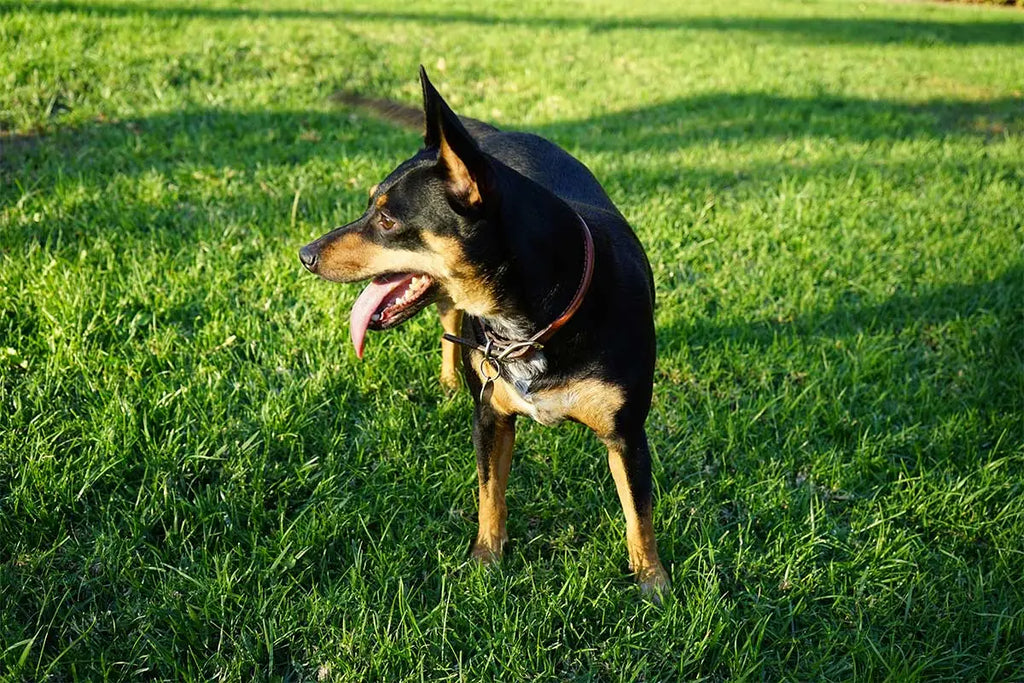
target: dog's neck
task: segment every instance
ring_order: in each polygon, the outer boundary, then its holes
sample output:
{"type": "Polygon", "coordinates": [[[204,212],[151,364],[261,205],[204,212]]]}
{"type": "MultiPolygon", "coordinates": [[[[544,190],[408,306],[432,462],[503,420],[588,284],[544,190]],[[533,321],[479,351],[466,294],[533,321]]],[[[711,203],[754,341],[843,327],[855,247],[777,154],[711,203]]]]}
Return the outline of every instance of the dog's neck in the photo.
{"type": "MultiPolygon", "coordinates": [[[[508,267],[502,269],[500,287],[506,294],[505,303],[497,313],[480,319],[491,334],[506,341],[526,341],[550,325],[563,315],[581,292],[588,257],[592,257],[589,231],[576,213],[570,210],[548,221],[538,220],[520,225],[546,225],[547,229],[525,234],[529,227],[520,229],[509,241],[508,267]]],[[[512,379],[528,383],[548,370],[548,358],[543,351],[537,350],[514,362],[508,363],[507,370],[512,379]]],[[[554,343],[558,342],[556,327],[554,343]]]]}
{"type": "Polygon", "coordinates": [[[582,219],[573,209],[537,186],[529,183],[538,197],[527,196],[513,206],[503,210],[501,219],[504,247],[502,256],[503,266],[497,271],[496,284],[498,290],[504,294],[502,307],[486,320],[492,329],[502,337],[512,340],[524,340],[551,324],[564,312],[577,294],[587,265],[587,252],[582,219]]]}

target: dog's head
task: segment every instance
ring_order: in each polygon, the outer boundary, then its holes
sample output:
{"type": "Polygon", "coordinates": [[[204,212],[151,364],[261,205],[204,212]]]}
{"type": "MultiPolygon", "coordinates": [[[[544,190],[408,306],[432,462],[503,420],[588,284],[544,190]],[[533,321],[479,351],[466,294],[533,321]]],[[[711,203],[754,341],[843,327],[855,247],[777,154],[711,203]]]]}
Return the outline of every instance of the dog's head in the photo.
{"type": "Polygon", "coordinates": [[[420,68],[425,120],[424,148],[404,162],[371,190],[366,211],[356,221],[331,231],[300,249],[300,260],[309,271],[329,280],[344,282],[372,279],[353,306],[350,321],[351,340],[361,358],[367,328],[381,330],[400,325],[439,296],[447,296],[458,308],[483,317],[491,313],[497,304],[480,266],[488,250],[488,234],[497,201],[492,160],[481,150],[420,68]]]}

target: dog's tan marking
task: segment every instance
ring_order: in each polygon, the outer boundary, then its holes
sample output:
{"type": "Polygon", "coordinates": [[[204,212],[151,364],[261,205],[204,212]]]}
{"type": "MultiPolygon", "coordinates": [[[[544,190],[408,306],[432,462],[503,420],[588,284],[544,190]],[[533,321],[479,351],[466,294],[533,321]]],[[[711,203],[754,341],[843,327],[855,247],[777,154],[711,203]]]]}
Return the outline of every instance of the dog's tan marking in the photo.
{"type": "MultiPolygon", "coordinates": [[[[455,308],[473,315],[486,317],[496,313],[497,304],[485,280],[467,258],[458,240],[426,232],[420,233],[427,250],[411,250],[386,248],[367,239],[357,230],[340,235],[323,246],[320,254],[321,264],[318,273],[327,279],[345,281],[360,280],[390,272],[424,273],[435,279],[445,291],[455,308]]],[[[376,199],[377,206],[385,205],[387,194],[376,199]]]]}
{"type": "Polygon", "coordinates": [[[473,315],[486,317],[496,312],[497,304],[485,281],[467,259],[458,241],[454,238],[439,236],[426,232],[420,234],[427,250],[390,249],[368,240],[358,230],[342,234],[323,246],[320,255],[321,263],[318,274],[330,280],[347,281],[360,280],[390,272],[424,273],[437,280],[456,308],[473,315]]]}
{"type": "Polygon", "coordinates": [[[319,274],[328,279],[341,280],[353,280],[383,272],[373,270],[371,264],[381,261],[385,255],[381,247],[365,239],[359,232],[348,232],[337,237],[321,247],[319,274]]]}
{"type": "Polygon", "coordinates": [[[472,552],[473,557],[482,562],[487,563],[501,559],[503,546],[507,540],[506,522],[507,516],[506,491],[514,445],[515,435],[513,419],[506,417],[500,417],[496,420],[492,450],[487,455],[489,461],[487,473],[478,465],[479,495],[478,533],[472,552]]]}
{"type": "Polygon", "coordinates": [[[438,159],[447,169],[449,191],[469,206],[477,206],[483,201],[476,181],[468,168],[462,160],[450,146],[442,131],[439,149],[438,159]]]}
{"type": "MultiPolygon", "coordinates": [[[[457,389],[459,385],[458,371],[461,356],[459,347],[454,343],[442,340],[441,344],[442,350],[441,382],[447,388],[453,390],[457,389]]],[[[457,335],[461,333],[462,319],[463,315],[462,311],[456,308],[451,300],[445,297],[437,301],[437,306],[443,329],[448,334],[457,335]]]]}
{"type": "Polygon", "coordinates": [[[428,249],[440,257],[444,264],[443,286],[456,308],[475,316],[486,317],[494,314],[497,309],[497,304],[486,281],[466,257],[460,242],[453,238],[424,232],[421,236],[428,249]]]}
{"type": "Polygon", "coordinates": [[[391,272],[424,273],[443,281],[447,275],[447,265],[441,255],[425,251],[386,248],[367,239],[358,230],[341,234],[323,246],[320,253],[321,263],[318,273],[326,279],[340,281],[356,281],[391,272]]]}
{"type": "Polygon", "coordinates": [[[658,593],[669,587],[669,578],[659,558],[653,529],[651,503],[638,510],[628,482],[622,442],[615,438],[606,438],[605,443],[608,448],[608,462],[625,517],[628,554],[631,568],[645,593],[658,593]]]}
{"type": "Polygon", "coordinates": [[[595,379],[585,379],[571,384],[564,390],[574,396],[574,405],[569,417],[589,427],[601,438],[607,438],[615,432],[615,417],[625,402],[624,391],[617,385],[595,379]]]}
{"type": "Polygon", "coordinates": [[[379,184],[375,184],[369,189],[368,193],[369,197],[373,197],[379,187],[379,184]]]}
{"type": "Polygon", "coordinates": [[[378,209],[382,209],[386,206],[388,199],[387,193],[383,193],[376,198],[375,204],[378,209]]]}
{"type": "MultiPolygon", "coordinates": [[[[489,403],[496,412],[502,415],[520,414],[528,416],[542,424],[553,425],[565,419],[572,419],[589,427],[601,438],[607,438],[615,432],[615,417],[624,403],[624,395],[621,388],[611,383],[592,378],[577,380],[560,387],[536,392],[523,396],[509,383],[499,378],[493,382],[489,391],[489,403]]],[[[475,373],[483,381],[480,369],[481,353],[474,351],[471,356],[475,373]]]]}
{"type": "Polygon", "coordinates": [[[395,250],[384,248],[360,237],[345,236],[327,246],[321,251],[321,264],[318,274],[327,279],[338,281],[355,281],[375,277],[385,273],[423,273],[434,276],[443,265],[433,255],[407,250],[395,250]]]}
{"type": "MultiPolygon", "coordinates": [[[[488,400],[491,406],[498,414],[505,415],[521,414],[537,419],[534,415],[534,406],[528,403],[503,379],[498,379],[491,384],[490,394],[488,400]]],[[[472,355],[474,370],[478,377],[483,381],[480,371],[480,360],[484,357],[479,353],[475,351],[472,355]]]]}

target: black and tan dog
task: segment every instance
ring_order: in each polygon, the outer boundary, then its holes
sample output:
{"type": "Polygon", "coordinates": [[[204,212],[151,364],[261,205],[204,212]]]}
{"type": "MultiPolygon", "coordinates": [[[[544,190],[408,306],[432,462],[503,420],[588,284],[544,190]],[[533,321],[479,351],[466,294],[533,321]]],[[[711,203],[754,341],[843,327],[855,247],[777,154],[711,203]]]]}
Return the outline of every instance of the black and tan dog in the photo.
{"type": "MultiPolygon", "coordinates": [[[[652,524],[651,462],[644,426],[651,402],[655,355],[654,294],[651,270],[638,238],[588,169],[553,143],[535,135],[499,131],[490,125],[454,114],[421,69],[425,122],[424,147],[371,190],[367,211],[354,222],[333,230],[301,249],[300,260],[308,270],[330,280],[348,282],[373,279],[353,305],[349,330],[357,353],[361,358],[367,329],[383,330],[397,326],[436,300],[444,328],[442,380],[455,385],[460,345],[463,374],[475,401],[473,435],[479,479],[479,531],[471,554],[483,563],[500,559],[507,539],[505,494],[513,449],[516,416],[525,415],[548,426],[569,418],[590,427],[607,446],[610,466],[626,520],[630,564],[645,591],[658,592],[668,587],[668,576],[659,559],[652,524]]],[[[361,102],[402,123],[421,116],[417,110],[378,100],[361,102]]]]}

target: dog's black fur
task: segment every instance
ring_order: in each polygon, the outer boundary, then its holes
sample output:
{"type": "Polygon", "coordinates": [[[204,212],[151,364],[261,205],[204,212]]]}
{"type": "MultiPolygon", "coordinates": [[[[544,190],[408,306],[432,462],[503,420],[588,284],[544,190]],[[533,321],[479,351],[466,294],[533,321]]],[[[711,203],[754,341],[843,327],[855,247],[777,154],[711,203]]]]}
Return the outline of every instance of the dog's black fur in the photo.
{"type": "MultiPolygon", "coordinates": [[[[630,563],[644,589],[657,593],[668,586],[668,577],[658,557],[651,521],[651,466],[644,425],[651,403],[655,357],[654,290],[651,269],[639,240],[588,168],[559,147],[537,135],[501,131],[483,122],[455,115],[421,69],[425,122],[424,147],[372,190],[368,209],[357,221],[332,231],[301,249],[301,260],[309,270],[332,280],[354,281],[401,273],[429,275],[431,285],[400,305],[382,304],[369,326],[381,330],[399,324],[433,300],[438,300],[446,329],[483,346],[485,328],[506,339],[525,339],[558,318],[575,296],[586,264],[581,217],[594,240],[593,279],[577,312],[537,351],[501,367],[501,376],[491,384],[480,351],[465,345],[462,350],[463,375],[475,400],[474,437],[480,483],[480,528],[472,554],[483,562],[499,559],[506,539],[504,497],[517,415],[528,415],[547,425],[567,418],[586,424],[604,441],[626,519],[630,563]]],[[[390,102],[361,99],[357,102],[406,123],[414,116],[412,110],[390,102]]],[[[455,348],[446,350],[444,374],[451,381],[455,348]]]]}

